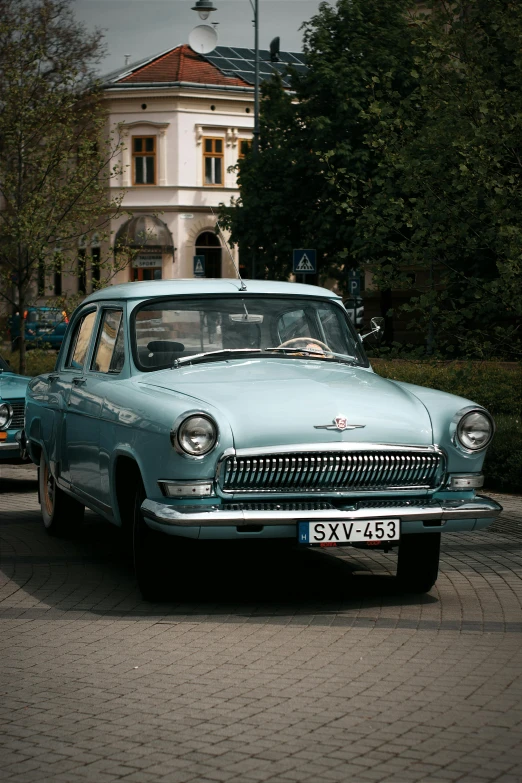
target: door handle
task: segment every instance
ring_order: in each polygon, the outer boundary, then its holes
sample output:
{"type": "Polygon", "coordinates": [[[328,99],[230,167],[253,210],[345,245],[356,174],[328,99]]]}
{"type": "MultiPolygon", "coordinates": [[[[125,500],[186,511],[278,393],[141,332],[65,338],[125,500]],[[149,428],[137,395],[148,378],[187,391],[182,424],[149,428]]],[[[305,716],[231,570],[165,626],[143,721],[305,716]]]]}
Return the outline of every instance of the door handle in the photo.
{"type": "Polygon", "coordinates": [[[85,378],[80,377],[76,377],[72,379],[72,381],[73,385],[78,386],[85,384],[87,379],[85,378]]]}

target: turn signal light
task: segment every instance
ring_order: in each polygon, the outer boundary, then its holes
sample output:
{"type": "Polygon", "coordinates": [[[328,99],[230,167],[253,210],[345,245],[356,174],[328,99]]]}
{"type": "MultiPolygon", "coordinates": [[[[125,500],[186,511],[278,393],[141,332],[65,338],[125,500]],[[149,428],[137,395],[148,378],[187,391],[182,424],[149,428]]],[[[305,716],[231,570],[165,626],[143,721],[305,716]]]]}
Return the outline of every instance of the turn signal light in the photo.
{"type": "Polygon", "coordinates": [[[473,489],[482,487],[484,483],[484,474],[462,474],[460,475],[456,474],[449,477],[448,489],[452,490],[473,489]]]}
{"type": "Polygon", "coordinates": [[[159,483],[164,495],[168,497],[187,498],[195,498],[208,497],[213,494],[211,482],[203,482],[199,481],[191,482],[178,482],[160,481],[159,483]]]}

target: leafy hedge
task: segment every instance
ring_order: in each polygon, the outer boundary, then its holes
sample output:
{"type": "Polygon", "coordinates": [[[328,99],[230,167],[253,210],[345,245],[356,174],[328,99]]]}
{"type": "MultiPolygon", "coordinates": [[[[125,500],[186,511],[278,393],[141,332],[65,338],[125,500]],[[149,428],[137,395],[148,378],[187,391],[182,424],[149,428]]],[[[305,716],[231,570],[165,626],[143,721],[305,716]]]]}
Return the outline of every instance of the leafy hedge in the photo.
{"type": "Polygon", "coordinates": [[[512,492],[522,492],[522,378],[520,365],[497,362],[456,362],[392,360],[374,359],[372,363],[375,371],[384,377],[438,389],[464,397],[487,408],[496,419],[497,433],[486,457],[485,470],[487,486],[491,489],[512,492]]]}
{"type": "MultiPolygon", "coordinates": [[[[26,352],[26,375],[33,377],[43,373],[50,372],[54,369],[58,353],[54,350],[46,350],[38,348],[39,349],[32,349],[26,352]]],[[[19,352],[2,351],[2,359],[8,361],[14,372],[18,372],[19,368],[19,352]]]]}

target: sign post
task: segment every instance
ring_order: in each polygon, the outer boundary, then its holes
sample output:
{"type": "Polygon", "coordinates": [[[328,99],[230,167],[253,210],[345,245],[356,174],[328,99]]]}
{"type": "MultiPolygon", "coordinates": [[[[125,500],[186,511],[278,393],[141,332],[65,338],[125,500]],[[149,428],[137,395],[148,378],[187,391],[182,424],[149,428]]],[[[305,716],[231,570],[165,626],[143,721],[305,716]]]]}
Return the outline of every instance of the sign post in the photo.
{"type": "Polygon", "coordinates": [[[193,273],[194,277],[205,277],[205,255],[194,255],[193,260],[193,273]]]}
{"type": "MultiPolygon", "coordinates": [[[[310,274],[314,274],[317,272],[316,251],[315,249],[293,249],[293,271],[296,276],[300,274],[305,275],[310,274]]],[[[303,278],[303,283],[305,279],[303,278]]]]}

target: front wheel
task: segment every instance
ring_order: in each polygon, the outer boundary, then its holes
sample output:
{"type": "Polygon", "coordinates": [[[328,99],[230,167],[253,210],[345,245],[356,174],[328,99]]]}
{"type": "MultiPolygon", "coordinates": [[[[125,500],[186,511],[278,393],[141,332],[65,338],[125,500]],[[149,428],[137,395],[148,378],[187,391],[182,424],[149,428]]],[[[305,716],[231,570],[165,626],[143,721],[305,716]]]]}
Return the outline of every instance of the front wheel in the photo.
{"type": "Polygon", "coordinates": [[[40,506],[45,529],[49,535],[58,536],[70,535],[84,519],[85,506],[68,495],[58,487],[42,451],[38,474],[40,506]]]}
{"type": "Polygon", "coordinates": [[[415,593],[426,593],[432,588],[436,581],[438,574],[441,533],[423,533],[406,535],[401,540],[399,546],[397,572],[397,580],[400,588],[406,592],[415,593]]]}
{"type": "Polygon", "coordinates": [[[153,530],[146,524],[141,510],[141,506],[146,497],[143,482],[139,479],[135,491],[133,507],[132,542],[134,569],[138,586],[144,600],[155,602],[162,600],[165,596],[166,583],[164,565],[164,559],[165,553],[162,544],[168,544],[163,534],[153,530]]]}

